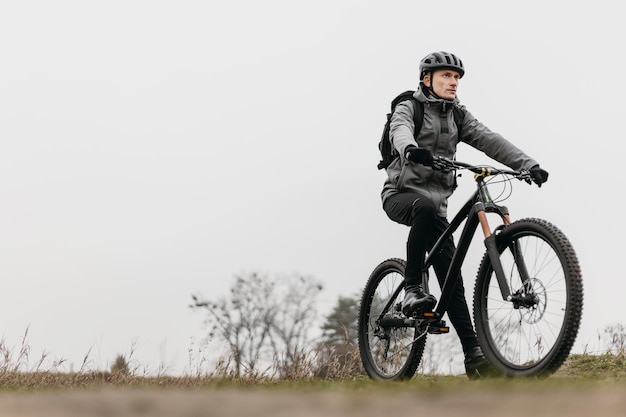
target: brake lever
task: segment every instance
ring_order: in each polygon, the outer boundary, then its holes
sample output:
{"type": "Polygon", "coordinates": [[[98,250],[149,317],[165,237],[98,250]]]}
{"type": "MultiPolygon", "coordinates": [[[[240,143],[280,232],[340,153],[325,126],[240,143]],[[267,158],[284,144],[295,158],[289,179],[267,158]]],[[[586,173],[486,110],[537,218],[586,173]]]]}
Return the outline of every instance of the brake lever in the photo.
{"type": "Polygon", "coordinates": [[[448,173],[454,171],[454,168],[450,162],[442,158],[437,158],[433,160],[433,164],[432,165],[433,169],[440,171],[443,173],[448,173]]]}
{"type": "Polygon", "coordinates": [[[530,173],[530,171],[526,170],[522,171],[521,171],[519,176],[518,177],[519,180],[522,180],[526,182],[527,184],[532,185],[532,177],[530,173]]]}

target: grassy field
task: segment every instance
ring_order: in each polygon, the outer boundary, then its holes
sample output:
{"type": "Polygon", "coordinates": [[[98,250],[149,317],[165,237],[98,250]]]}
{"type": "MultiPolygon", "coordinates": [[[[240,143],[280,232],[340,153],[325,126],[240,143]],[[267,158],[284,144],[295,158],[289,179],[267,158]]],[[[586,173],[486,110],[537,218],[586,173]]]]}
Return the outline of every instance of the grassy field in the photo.
{"type": "MultiPolygon", "coordinates": [[[[0,371],[0,391],[74,390],[78,389],[111,388],[170,388],[175,389],[232,388],[251,387],[268,389],[279,388],[308,388],[323,389],[327,387],[359,390],[370,386],[378,388],[386,384],[370,381],[367,377],[359,375],[349,375],[339,378],[327,379],[302,377],[285,380],[271,380],[260,378],[234,378],[199,376],[184,376],[180,377],[160,376],[156,377],[139,376],[124,372],[84,372],[76,373],[54,372],[29,372],[6,370],[0,371]]],[[[505,384],[545,384],[550,385],[584,383],[605,383],[626,384],[626,355],[603,354],[599,355],[580,354],[570,356],[561,368],[553,375],[545,379],[507,379],[505,384]]],[[[434,385],[444,389],[449,386],[455,389],[470,383],[464,375],[455,376],[419,375],[408,381],[390,383],[394,390],[404,386],[427,388],[434,385]]],[[[480,381],[484,384],[502,385],[502,379],[480,381]]]]}
{"type": "Polygon", "coordinates": [[[464,376],[417,376],[409,381],[384,383],[375,382],[361,376],[337,379],[303,379],[271,381],[200,377],[140,377],[121,373],[91,372],[74,374],[47,372],[28,373],[5,371],[0,373],[0,416],[117,416],[268,416],[368,416],[421,414],[477,416],[564,416],[624,416],[626,412],[626,358],[622,355],[572,355],[557,373],[546,379],[491,379],[470,381],[464,376]]]}

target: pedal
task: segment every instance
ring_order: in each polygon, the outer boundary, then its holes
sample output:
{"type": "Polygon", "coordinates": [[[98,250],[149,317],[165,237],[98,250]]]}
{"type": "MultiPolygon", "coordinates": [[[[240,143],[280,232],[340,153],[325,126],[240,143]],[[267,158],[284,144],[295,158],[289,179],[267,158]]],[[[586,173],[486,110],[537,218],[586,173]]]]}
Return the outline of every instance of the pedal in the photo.
{"type": "Polygon", "coordinates": [[[417,310],[413,315],[414,318],[419,319],[430,321],[432,321],[437,320],[438,316],[437,312],[431,311],[427,311],[417,310]]]}
{"type": "Polygon", "coordinates": [[[443,320],[439,320],[441,321],[434,322],[429,324],[428,329],[428,333],[433,334],[442,334],[449,333],[449,328],[443,320]]]}

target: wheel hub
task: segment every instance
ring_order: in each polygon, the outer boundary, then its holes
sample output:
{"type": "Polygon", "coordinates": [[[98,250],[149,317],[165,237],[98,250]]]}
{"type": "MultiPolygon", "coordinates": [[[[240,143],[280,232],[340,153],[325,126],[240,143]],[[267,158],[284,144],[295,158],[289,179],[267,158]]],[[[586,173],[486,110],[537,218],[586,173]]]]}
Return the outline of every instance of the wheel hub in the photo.
{"type": "Polygon", "coordinates": [[[546,289],[542,282],[535,278],[532,278],[520,289],[512,295],[511,300],[515,309],[520,311],[522,320],[530,324],[534,324],[541,320],[545,312],[547,305],[547,298],[546,289]]]}

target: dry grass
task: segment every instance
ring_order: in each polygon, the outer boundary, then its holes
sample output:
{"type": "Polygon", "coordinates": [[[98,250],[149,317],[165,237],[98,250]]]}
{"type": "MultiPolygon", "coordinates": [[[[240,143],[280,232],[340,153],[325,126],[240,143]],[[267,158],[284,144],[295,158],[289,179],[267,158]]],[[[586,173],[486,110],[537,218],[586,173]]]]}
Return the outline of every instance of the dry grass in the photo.
{"type": "MultiPolygon", "coordinates": [[[[235,374],[232,359],[225,358],[210,366],[205,360],[198,365],[196,371],[183,376],[168,376],[160,372],[155,376],[140,372],[141,366],[132,358],[134,347],[127,358],[119,354],[108,371],[90,369],[90,351],[86,354],[78,372],[63,372],[64,360],[52,360],[45,354],[31,362],[26,330],[21,346],[14,351],[9,350],[4,342],[0,340],[0,391],[32,391],[52,389],[127,388],[160,388],[179,389],[212,387],[277,386],[291,386],[310,387],[325,386],[330,380],[335,388],[339,385],[357,388],[371,385],[364,372],[357,349],[354,345],[336,346],[319,346],[287,366],[279,359],[265,369],[249,371],[241,370],[235,374]]],[[[562,380],[594,383],[600,381],[626,383],[626,353],[622,342],[618,347],[596,355],[587,353],[571,355],[561,368],[549,380],[557,383],[562,380]]],[[[465,384],[465,375],[452,376],[430,375],[421,374],[409,382],[426,388],[434,382],[434,385],[446,385],[465,384]]]]}
{"type": "MultiPolygon", "coordinates": [[[[357,388],[370,385],[369,380],[359,371],[343,367],[345,372],[341,372],[342,367],[329,366],[334,371],[326,375],[312,376],[307,372],[281,379],[256,376],[236,377],[228,374],[200,375],[190,375],[178,377],[162,376],[139,376],[116,372],[101,372],[91,371],[70,373],[49,371],[41,371],[25,372],[8,369],[0,370],[0,391],[32,391],[53,389],[134,388],[163,388],[174,389],[260,386],[273,387],[322,387],[331,381],[335,388],[338,382],[341,386],[357,388]]],[[[607,354],[599,355],[580,354],[571,356],[562,367],[551,379],[556,383],[563,380],[588,382],[607,381],[626,383],[626,357],[622,355],[607,354]]],[[[420,385],[427,387],[433,384],[439,385],[464,384],[467,379],[463,376],[422,376],[413,380],[412,385],[417,379],[420,385]]]]}
{"type": "MultiPolygon", "coordinates": [[[[265,373],[250,372],[239,376],[234,375],[228,359],[209,367],[204,361],[194,374],[179,377],[138,375],[140,367],[134,359],[129,367],[128,358],[116,359],[108,372],[89,370],[89,353],[79,372],[58,372],[53,367],[63,365],[63,361],[47,361],[45,355],[31,365],[28,360],[29,347],[23,346],[14,356],[5,350],[0,358],[0,414],[13,416],[40,415],[65,417],[102,416],[222,416],[245,415],[271,416],[284,415],[303,417],[338,415],[349,417],[363,417],[414,412],[419,414],[479,416],[502,415],[501,409],[510,417],[526,416],[530,407],[536,415],[556,417],[579,417],[595,414],[605,417],[622,416],[626,405],[623,394],[626,383],[626,356],[623,351],[592,354],[572,355],[553,377],[541,380],[531,379],[469,381],[465,376],[419,375],[409,381],[380,383],[372,381],[363,375],[359,357],[354,350],[322,349],[302,357],[281,377],[277,377],[276,365],[265,373]]],[[[4,346],[0,341],[0,352],[4,346]]]]}
{"type": "Polygon", "coordinates": [[[584,354],[571,355],[562,367],[555,375],[555,377],[563,377],[587,380],[609,380],[622,381],[626,382],[626,354],[623,352],[615,354],[609,352],[598,355],[584,354]]]}
{"type": "MultiPolygon", "coordinates": [[[[264,369],[241,369],[235,373],[232,358],[223,358],[210,365],[205,359],[201,360],[193,373],[182,376],[167,376],[163,370],[154,375],[149,375],[133,357],[134,345],[128,356],[118,355],[108,370],[93,370],[89,352],[85,355],[79,370],[75,372],[64,372],[65,359],[53,359],[45,352],[33,361],[30,355],[31,349],[27,342],[28,328],[19,347],[11,351],[4,341],[0,341],[0,391],[25,390],[125,387],[140,388],[192,388],[221,386],[274,385],[289,382],[350,380],[365,377],[357,348],[353,345],[336,347],[320,346],[306,354],[302,354],[295,362],[286,364],[284,360],[276,360],[264,369]]],[[[191,362],[189,368],[193,368],[191,362]]]]}

